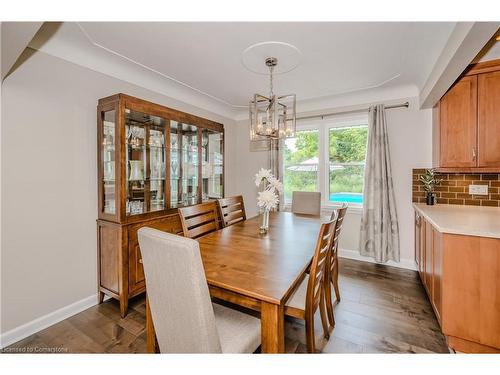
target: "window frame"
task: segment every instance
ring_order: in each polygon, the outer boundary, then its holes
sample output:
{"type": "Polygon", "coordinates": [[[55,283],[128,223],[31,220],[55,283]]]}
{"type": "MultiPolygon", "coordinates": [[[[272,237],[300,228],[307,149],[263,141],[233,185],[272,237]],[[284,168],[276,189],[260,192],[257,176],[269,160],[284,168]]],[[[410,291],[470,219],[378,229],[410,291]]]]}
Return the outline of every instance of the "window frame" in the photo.
{"type": "MultiPolygon", "coordinates": [[[[321,194],[321,205],[323,209],[330,210],[334,209],[340,206],[343,202],[332,202],[328,199],[330,191],[329,164],[330,164],[329,157],[329,135],[330,129],[337,128],[344,128],[364,124],[368,125],[368,114],[359,114],[341,115],[321,120],[310,120],[297,123],[296,131],[318,130],[318,162],[317,185],[321,194]]],[[[363,207],[363,203],[349,203],[349,211],[361,211],[363,207]]],[[[282,176],[284,177],[285,172],[283,147],[280,147],[280,160],[282,176]]],[[[291,207],[291,199],[284,199],[285,208],[291,207]]]]}

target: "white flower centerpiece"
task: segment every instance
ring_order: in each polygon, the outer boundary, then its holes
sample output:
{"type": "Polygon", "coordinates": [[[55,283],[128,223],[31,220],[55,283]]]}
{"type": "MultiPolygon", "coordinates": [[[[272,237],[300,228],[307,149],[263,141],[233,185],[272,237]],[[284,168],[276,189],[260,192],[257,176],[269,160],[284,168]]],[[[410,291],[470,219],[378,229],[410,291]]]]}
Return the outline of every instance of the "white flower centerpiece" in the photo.
{"type": "Polygon", "coordinates": [[[259,233],[267,233],[269,226],[269,212],[277,208],[279,203],[279,196],[283,191],[283,185],[271,172],[271,170],[261,168],[255,176],[255,183],[257,187],[263,187],[262,191],[258,192],[257,204],[261,212],[262,218],[261,225],[259,229],[259,233]]]}

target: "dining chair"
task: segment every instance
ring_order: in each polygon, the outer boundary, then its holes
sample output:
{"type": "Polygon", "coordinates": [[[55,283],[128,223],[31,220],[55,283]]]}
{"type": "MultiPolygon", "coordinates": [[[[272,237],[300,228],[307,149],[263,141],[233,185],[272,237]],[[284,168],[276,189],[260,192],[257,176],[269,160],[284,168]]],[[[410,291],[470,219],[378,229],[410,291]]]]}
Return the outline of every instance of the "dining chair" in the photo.
{"type": "Polygon", "coordinates": [[[320,215],[321,209],[321,192],[313,192],[293,191],[292,194],[292,203],[291,212],[299,214],[316,215],[320,215]]]}
{"type": "Polygon", "coordinates": [[[343,203],[341,207],[332,212],[331,220],[335,221],[335,226],[333,232],[333,236],[327,258],[327,263],[326,276],[324,280],[325,285],[324,286],[325,297],[328,319],[332,328],[335,324],[334,315],[333,309],[334,310],[332,298],[332,291],[331,286],[333,285],[337,302],[340,302],[340,293],[338,283],[338,275],[339,271],[338,258],[338,245],[345,215],[347,211],[348,205],[347,203],[343,203]]]}
{"type": "Polygon", "coordinates": [[[239,196],[236,196],[219,199],[217,201],[219,210],[219,214],[223,225],[225,227],[238,223],[238,222],[246,220],[246,216],[243,198],[240,194],[239,196]]]}
{"type": "Polygon", "coordinates": [[[285,315],[305,320],[306,332],[307,349],[309,353],[315,353],[314,315],[318,308],[320,309],[321,319],[325,338],[329,339],[329,330],[325,306],[324,279],[326,270],[327,256],[333,236],[333,232],[335,224],[334,220],[321,224],[321,226],[312,261],[309,274],[304,273],[304,278],[300,284],[289,298],[285,306],[285,315]]]}
{"type": "Polygon", "coordinates": [[[190,238],[194,239],[217,230],[220,229],[217,206],[215,201],[212,201],[188,207],[183,207],[178,210],[180,218],[184,236],[190,238]]]}
{"type": "Polygon", "coordinates": [[[138,236],[144,268],[148,301],[159,347],[161,353],[253,353],[261,344],[261,324],[258,318],[211,302],[198,242],[194,240],[143,226],[138,232],[138,236]]]}

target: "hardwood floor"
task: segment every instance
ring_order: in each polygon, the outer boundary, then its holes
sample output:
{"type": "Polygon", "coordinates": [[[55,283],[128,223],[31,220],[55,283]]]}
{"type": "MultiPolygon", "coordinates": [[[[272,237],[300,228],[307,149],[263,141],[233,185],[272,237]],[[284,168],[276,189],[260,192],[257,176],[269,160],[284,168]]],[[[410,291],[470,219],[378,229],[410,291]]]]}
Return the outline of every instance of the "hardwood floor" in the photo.
{"type": "MultiPolygon", "coordinates": [[[[449,353],[446,343],[416,272],[401,269],[340,258],[339,282],[342,301],[335,307],[335,327],[329,341],[323,339],[319,310],[315,320],[317,347],[324,353],[449,353]]],[[[120,310],[118,301],[111,300],[82,312],[10,346],[6,351],[11,352],[105,353],[144,353],[146,349],[145,316],[145,301],[143,295],[131,300],[129,312],[125,319],[120,319],[120,310]]],[[[287,353],[306,353],[305,328],[303,321],[286,318],[285,331],[287,353]]]]}

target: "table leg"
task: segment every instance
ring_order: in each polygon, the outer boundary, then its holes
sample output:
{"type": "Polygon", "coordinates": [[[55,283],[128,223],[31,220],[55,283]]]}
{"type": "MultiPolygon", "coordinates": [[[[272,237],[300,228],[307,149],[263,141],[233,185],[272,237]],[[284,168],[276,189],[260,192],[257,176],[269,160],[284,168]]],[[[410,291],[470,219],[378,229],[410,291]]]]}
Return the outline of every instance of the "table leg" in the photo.
{"type": "Polygon", "coordinates": [[[262,301],[261,306],[261,353],[284,353],[285,348],[284,331],[284,310],[283,306],[278,305],[262,301]]]}
{"type": "Polygon", "coordinates": [[[151,312],[148,299],[146,295],[146,330],[147,352],[150,353],[158,353],[159,351],[157,345],[157,343],[155,331],[153,323],[152,318],[151,312]]]}

